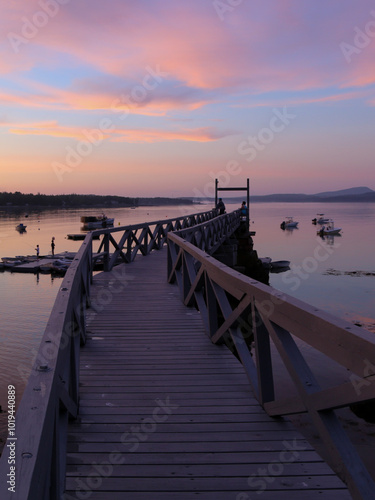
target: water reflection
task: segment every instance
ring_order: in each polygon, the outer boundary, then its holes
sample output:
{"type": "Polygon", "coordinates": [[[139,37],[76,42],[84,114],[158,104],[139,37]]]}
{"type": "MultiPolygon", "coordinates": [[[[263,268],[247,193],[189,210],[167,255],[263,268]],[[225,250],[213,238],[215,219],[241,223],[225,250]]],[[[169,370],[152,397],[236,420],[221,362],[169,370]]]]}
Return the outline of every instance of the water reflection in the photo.
{"type": "Polygon", "coordinates": [[[334,246],[335,238],[341,238],[342,236],[341,234],[331,235],[325,235],[319,234],[320,238],[328,245],[334,246]]]}

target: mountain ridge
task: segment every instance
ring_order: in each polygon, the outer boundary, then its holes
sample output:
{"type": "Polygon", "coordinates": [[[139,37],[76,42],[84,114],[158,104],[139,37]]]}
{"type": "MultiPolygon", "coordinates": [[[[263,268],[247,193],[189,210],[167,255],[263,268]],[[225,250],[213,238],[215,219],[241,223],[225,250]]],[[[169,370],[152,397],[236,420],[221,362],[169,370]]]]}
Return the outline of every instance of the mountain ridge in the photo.
{"type": "Polygon", "coordinates": [[[368,193],[375,192],[374,191],[367,187],[362,186],[360,187],[356,187],[334,191],[330,191],[318,193],[315,194],[315,196],[322,197],[327,197],[353,195],[360,195],[368,193]]]}
{"type": "MultiPolygon", "coordinates": [[[[334,191],[330,191],[313,194],[295,193],[278,193],[266,195],[250,195],[250,202],[283,202],[287,203],[298,202],[315,202],[319,203],[326,202],[375,202],[375,191],[367,187],[362,186],[360,187],[356,187],[334,191]]],[[[244,200],[243,195],[240,197],[226,197],[222,195],[223,199],[227,203],[231,202],[235,203],[244,200]]],[[[209,200],[214,202],[214,197],[209,200]]]]}

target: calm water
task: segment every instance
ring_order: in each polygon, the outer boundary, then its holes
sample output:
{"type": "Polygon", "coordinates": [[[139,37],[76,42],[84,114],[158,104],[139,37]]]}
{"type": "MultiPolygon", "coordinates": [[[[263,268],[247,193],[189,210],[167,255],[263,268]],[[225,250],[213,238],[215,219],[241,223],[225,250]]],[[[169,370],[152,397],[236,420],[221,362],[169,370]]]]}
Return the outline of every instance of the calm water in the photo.
{"type": "Polygon", "coordinates": [[[375,313],[374,308],[375,276],[365,273],[375,273],[375,204],[311,204],[289,204],[252,204],[251,211],[252,229],[256,231],[254,243],[260,257],[269,256],[274,260],[290,260],[292,269],[287,273],[271,274],[270,282],[274,287],[347,320],[352,322],[356,321],[375,331],[375,313]],[[310,223],[318,211],[334,219],[335,226],[342,228],[341,236],[319,237],[316,233],[320,226],[310,223]],[[292,216],[299,222],[298,229],[282,231],[279,224],[287,216],[292,216]]]}
{"type": "MultiPolygon", "coordinates": [[[[375,277],[365,273],[375,273],[374,251],[375,245],[375,204],[290,204],[260,203],[251,205],[251,229],[255,231],[254,245],[260,257],[268,256],[275,260],[291,260],[291,271],[270,275],[270,283],[275,287],[352,322],[359,322],[375,332],[374,294],[375,288],[375,277]],[[335,220],[335,225],[343,228],[341,237],[320,239],[316,233],[318,227],[311,223],[317,212],[323,212],[335,220]],[[291,231],[280,230],[280,224],[287,216],[292,216],[299,221],[299,228],[291,231]],[[355,275],[346,273],[357,271],[355,275]]],[[[21,397],[61,280],[47,275],[22,274],[3,272],[0,276],[0,405],[6,409],[6,394],[8,383],[17,386],[17,404],[21,397]]],[[[35,254],[35,247],[39,243],[41,255],[49,254],[51,238],[55,236],[56,246],[55,253],[78,250],[81,243],[66,239],[66,234],[80,232],[80,215],[98,215],[98,210],[60,210],[30,211],[25,219],[26,210],[12,211],[6,210],[0,211],[0,257],[35,254]],[[14,227],[21,222],[27,225],[27,230],[23,235],[17,232],[14,227]]],[[[187,207],[142,207],[135,210],[122,208],[106,210],[106,215],[115,218],[115,226],[169,218],[207,209],[212,206],[187,207]]],[[[5,426],[4,412],[0,417],[0,436],[5,426]]],[[[228,205],[227,210],[238,208],[228,205]]]]}

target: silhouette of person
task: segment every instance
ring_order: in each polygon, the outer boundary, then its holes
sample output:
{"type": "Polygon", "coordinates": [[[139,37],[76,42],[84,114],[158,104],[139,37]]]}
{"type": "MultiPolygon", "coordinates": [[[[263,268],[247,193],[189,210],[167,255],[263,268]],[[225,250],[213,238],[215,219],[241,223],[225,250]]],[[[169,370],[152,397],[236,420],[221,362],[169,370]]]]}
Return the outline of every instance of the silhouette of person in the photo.
{"type": "Polygon", "coordinates": [[[245,201],[243,201],[241,206],[240,211],[241,221],[246,221],[247,216],[248,212],[248,209],[245,201]]]}
{"type": "Polygon", "coordinates": [[[219,198],[219,200],[217,204],[216,208],[219,212],[219,215],[221,215],[225,213],[225,205],[223,201],[222,202],[222,198],[219,198]]]}

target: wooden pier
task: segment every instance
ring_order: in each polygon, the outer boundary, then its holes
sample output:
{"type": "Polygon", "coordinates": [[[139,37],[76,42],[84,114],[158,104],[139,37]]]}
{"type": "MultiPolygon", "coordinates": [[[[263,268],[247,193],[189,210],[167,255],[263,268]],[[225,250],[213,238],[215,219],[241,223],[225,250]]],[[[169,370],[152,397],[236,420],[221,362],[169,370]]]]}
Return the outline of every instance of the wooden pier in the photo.
{"type": "MultiPolygon", "coordinates": [[[[219,216],[211,211],[170,220],[96,231],[88,234],[68,270],[60,288],[41,342],[39,352],[16,416],[14,453],[16,490],[10,492],[4,481],[0,484],[0,497],[5,500],[191,500],[248,500],[260,497],[268,500],[343,499],[367,500],[375,498],[374,482],[341,427],[334,410],[351,404],[375,400],[375,374],[368,367],[375,358],[375,344],[372,334],[247,277],[212,258],[211,254],[242,225],[239,211],[219,216]],[[349,381],[335,387],[321,387],[300,351],[295,339],[303,341],[352,373],[349,381]],[[345,484],[288,421],[288,415],[307,412],[320,435],[332,465],[345,484]],[[293,393],[279,395],[272,364],[275,353],[279,355],[296,389],[293,393]],[[92,275],[96,259],[102,259],[105,272],[92,275]],[[101,240],[98,252],[93,254],[92,237],[100,234],[101,240]]],[[[9,457],[6,447],[0,462],[0,477],[5,478],[9,472],[9,457]]]]}
{"type": "Polygon", "coordinates": [[[350,498],[345,486],[287,420],[270,418],[252,395],[242,366],[226,347],[213,345],[205,333],[199,311],[183,307],[177,286],[169,285],[166,280],[166,249],[143,258],[139,257],[130,267],[124,264],[95,277],[91,294],[94,306],[88,319],[86,347],[81,352],[80,373],[80,407],[78,419],[70,424],[68,433],[66,498],[83,498],[88,491],[92,500],[168,500],[201,498],[206,500],[251,499],[256,491],[267,490],[267,499],[339,499],[350,498]],[[103,290],[112,290],[110,294],[101,309],[100,298],[103,290]]]}

